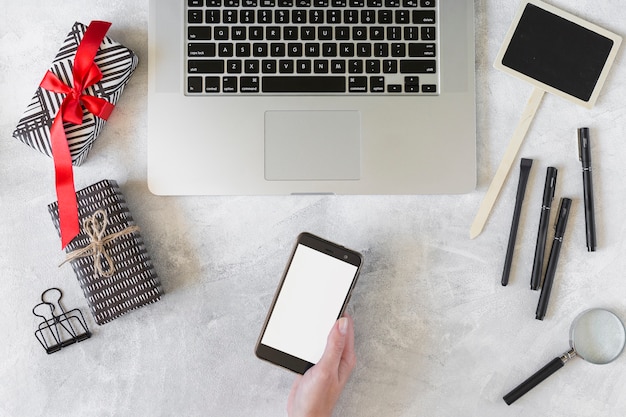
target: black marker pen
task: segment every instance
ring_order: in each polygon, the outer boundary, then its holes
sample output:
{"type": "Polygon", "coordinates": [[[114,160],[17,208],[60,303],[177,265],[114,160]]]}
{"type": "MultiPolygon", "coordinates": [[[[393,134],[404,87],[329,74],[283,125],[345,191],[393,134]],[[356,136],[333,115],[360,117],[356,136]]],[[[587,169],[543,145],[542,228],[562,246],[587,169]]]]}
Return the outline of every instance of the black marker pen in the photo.
{"type": "Polygon", "coordinates": [[[585,225],[586,223],[586,243],[588,251],[595,251],[596,247],[596,237],[595,216],[593,192],[590,141],[589,129],[585,127],[578,129],[578,136],[579,158],[582,164],[583,187],[584,193],[585,225]]]}
{"type": "Polygon", "coordinates": [[[548,167],[545,182],[537,240],[530,285],[532,290],[538,290],[540,285],[541,277],[543,270],[543,265],[548,228],[550,216],[550,210],[555,193],[557,174],[557,169],[553,167],[548,167]]]}

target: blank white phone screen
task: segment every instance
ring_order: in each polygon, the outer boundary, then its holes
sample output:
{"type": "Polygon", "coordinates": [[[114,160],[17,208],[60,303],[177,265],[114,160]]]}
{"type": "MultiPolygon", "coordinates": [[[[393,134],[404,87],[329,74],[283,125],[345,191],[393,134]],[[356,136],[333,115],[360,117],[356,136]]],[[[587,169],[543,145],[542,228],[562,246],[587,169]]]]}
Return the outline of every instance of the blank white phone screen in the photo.
{"type": "Polygon", "coordinates": [[[291,264],[262,339],[262,344],[315,364],[319,361],[325,349],[327,337],[337,318],[358,268],[355,266],[300,244],[298,244],[291,264]]]}

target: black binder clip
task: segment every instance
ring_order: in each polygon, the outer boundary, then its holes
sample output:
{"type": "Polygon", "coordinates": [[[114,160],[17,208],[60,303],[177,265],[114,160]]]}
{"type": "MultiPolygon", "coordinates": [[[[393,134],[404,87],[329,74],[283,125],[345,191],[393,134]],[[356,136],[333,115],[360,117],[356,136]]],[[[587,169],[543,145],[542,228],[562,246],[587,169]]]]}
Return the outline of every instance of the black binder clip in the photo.
{"type": "Polygon", "coordinates": [[[88,339],[91,335],[80,309],[74,309],[66,312],[61,303],[61,299],[63,295],[60,289],[56,288],[50,288],[42,293],[41,298],[42,302],[36,305],[33,309],[33,314],[43,320],[39,325],[35,333],[37,339],[48,354],[56,352],[69,345],[88,339]],[[46,301],[46,294],[50,292],[58,292],[58,298],[55,300],[46,301]],[[61,312],[57,315],[57,309],[61,312]]]}

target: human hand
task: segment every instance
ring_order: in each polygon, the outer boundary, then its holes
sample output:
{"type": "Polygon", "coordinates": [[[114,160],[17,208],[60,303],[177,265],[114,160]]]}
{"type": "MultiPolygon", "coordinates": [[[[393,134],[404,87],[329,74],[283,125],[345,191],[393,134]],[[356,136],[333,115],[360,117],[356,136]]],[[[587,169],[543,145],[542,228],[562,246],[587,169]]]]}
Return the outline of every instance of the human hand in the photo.
{"type": "Polygon", "coordinates": [[[289,417],[330,417],[337,401],[356,363],[356,357],[354,349],[354,330],[352,318],[347,314],[336,322],[329,334],[325,350],[319,362],[295,380],[289,396],[287,409],[289,417]]]}

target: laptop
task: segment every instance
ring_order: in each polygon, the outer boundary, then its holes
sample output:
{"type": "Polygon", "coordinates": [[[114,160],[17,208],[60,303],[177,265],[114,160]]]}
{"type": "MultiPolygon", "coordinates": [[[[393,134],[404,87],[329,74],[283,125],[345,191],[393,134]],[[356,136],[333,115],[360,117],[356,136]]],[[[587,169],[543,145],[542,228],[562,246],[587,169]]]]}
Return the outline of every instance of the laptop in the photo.
{"type": "Polygon", "coordinates": [[[453,194],[473,191],[476,183],[476,140],[474,0],[149,0],[148,186],[156,195],[400,194],[453,194]]]}

